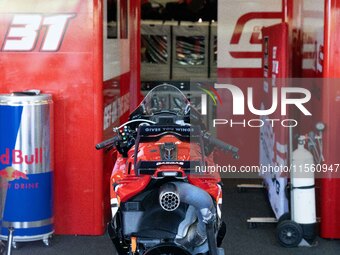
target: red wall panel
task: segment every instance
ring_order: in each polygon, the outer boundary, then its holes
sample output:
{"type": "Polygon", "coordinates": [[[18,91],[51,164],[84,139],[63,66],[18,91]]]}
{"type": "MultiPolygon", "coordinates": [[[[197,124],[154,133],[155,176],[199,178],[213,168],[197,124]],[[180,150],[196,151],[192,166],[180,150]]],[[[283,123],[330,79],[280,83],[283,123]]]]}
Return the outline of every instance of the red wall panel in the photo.
{"type": "MultiPolygon", "coordinates": [[[[339,30],[340,24],[340,1],[336,0],[327,0],[325,8],[326,13],[325,18],[325,29],[324,66],[324,76],[325,78],[323,96],[323,119],[326,124],[326,130],[324,136],[324,145],[325,163],[330,164],[339,164],[340,138],[340,87],[339,85],[340,71],[339,67],[340,63],[340,54],[339,50],[340,36],[339,30]]],[[[340,238],[340,183],[339,174],[330,174],[329,178],[322,180],[321,193],[322,200],[321,209],[321,236],[325,238],[340,238]]]]}
{"type": "MultiPolygon", "coordinates": [[[[109,203],[108,196],[109,175],[111,171],[114,157],[95,150],[94,146],[110,133],[104,134],[103,123],[104,123],[103,112],[106,103],[104,98],[103,71],[103,0],[53,1],[29,0],[24,2],[13,0],[0,3],[0,37],[2,48],[0,63],[0,93],[30,89],[39,89],[44,93],[52,93],[55,105],[54,126],[55,134],[54,140],[55,144],[55,226],[57,234],[103,234],[105,227],[105,221],[109,212],[103,209],[109,203]],[[31,51],[5,51],[5,40],[10,39],[7,33],[15,16],[25,14],[39,16],[43,23],[46,17],[64,14],[74,15],[65,28],[60,48],[55,51],[42,51],[41,46],[51,26],[43,25],[36,31],[37,43],[31,51]]],[[[139,80],[138,71],[122,73],[113,78],[120,81],[119,96],[131,91],[131,105],[136,106],[139,90],[139,80]]],[[[138,45],[139,35],[139,1],[129,1],[129,28],[131,45],[138,45]]],[[[118,57],[115,61],[122,63],[130,58],[130,68],[138,68],[139,62],[139,47],[127,55],[118,57]]],[[[120,117],[126,119],[128,113],[120,117]]]]}
{"type": "MultiPolygon", "coordinates": [[[[315,129],[315,125],[318,121],[322,121],[326,124],[326,128],[323,138],[323,152],[325,159],[324,163],[328,165],[339,163],[338,156],[340,140],[339,132],[340,128],[340,88],[337,80],[340,76],[339,67],[339,56],[338,47],[340,39],[337,27],[340,25],[340,1],[334,0],[316,1],[300,0],[288,1],[291,6],[291,14],[287,16],[291,19],[290,25],[292,33],[291,41],[292,55],[292,73],[294,77],[313,78],[315,85],[308,88],[312,93],[312,101],[309,106],[313,115],[311,118],[301,117],[301,126],[298,132],[305,133],[315,129]]],[[[321,218],[320,233],[321,237],[328,238],[340,238],[340,180],[336,174],[329,174],[326,179],[316,180],[320,187],[319,208],[321,218]]]]}

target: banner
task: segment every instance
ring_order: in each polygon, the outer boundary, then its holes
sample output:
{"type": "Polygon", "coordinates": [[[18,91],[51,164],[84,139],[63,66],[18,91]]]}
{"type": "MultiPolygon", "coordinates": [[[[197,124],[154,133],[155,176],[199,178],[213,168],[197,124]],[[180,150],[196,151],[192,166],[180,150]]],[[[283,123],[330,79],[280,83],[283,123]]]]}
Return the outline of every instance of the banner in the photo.
{"type": "Polygon", "coordinates": [[[255,68],[260,69],[262,56],[261,49],[262,39],[261,30],[263,26],[268,26],[282,22],[283,17],[282,6],[282,0],[218,0],[218,68],[255,68]]]}
{"type": "MultiPolygon", "coordinates": [[[[263,89],[264,95],[261,104],[261,109],[269,109],[272,104],[272,96],[274,87],[279,89],[287,85],[284,79],[288,76],[288,65],[287,56],[288,38],[287,25],[284,23],[272,26],[262,29],[263,37],[263,65],[264,80],[263,89]]],[[[266,124],[260,128],[260,164],[262,165],[275,167],[279,169],[288,165],[288,140],[288,129],[278,125],[273,127],[269,121],[265,121],[266,124]]],[[[261,173],[268,191],[269,200],[276,217],[278,218],[288,211],[288,202],[285,191],[287,183],[287,178],[280,176],[282,173],[274,171],[261,173]]],[[[263,119],[281,119],[281,116],[276,112],[268,116],[262,116],[263,119]]]]}

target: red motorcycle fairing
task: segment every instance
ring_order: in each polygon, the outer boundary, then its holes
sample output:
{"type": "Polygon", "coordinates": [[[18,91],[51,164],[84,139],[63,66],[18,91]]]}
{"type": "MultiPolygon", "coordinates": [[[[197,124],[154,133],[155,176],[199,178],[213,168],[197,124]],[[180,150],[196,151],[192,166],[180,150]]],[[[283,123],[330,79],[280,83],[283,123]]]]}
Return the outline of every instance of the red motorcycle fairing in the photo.
{"type": "Polygon", "coordinates": [[[162,84],[151,90],[139,106],[130,116],[129,121],[113,129],[117,135],[96,145],[97,149],[108,149],[116,148],[119,153],[110,180],[111,203],[112,219],[108,225],[108,233],[119,255],[173,254],[214,255],[221,255],[225,252],[220,246],[226,231],[225,225],[221,219],[222,190],[219,172],[211,171],[215,166],[213,159],[212,152],[215,148],[225,151],[229,151],[237,158],[238,149],[214,137],[206,130],[199,112],[191,106],[189,101],[179,89],[169,84],[162,84]]]}
{"type": "MultiPolygon", "coordinates": [[[[121,156],[118,157],[113,170],[111,178],[111,199],[118,198],[118,203],[127,201],[145,189],[148,185],[153,177],[156,178],[159,176],[159,172],[180,172],[182,177],[186,177],[189,183],[194,185],[204,190],[210,194],[217,203],[221,196],[221,188],[219,184],[221,181],[220,177],[218,173],[202,174],[198,176],[192,175],[187,175],[183,168],[178,165],[160,165],[155,171],[153,175],[137,175],[135,170],[134,147],[129,150],[127,159],[121,156]]],[[[139,150],[137,156],[139,161],[161,161],[160,145],[167,143],[175,143],[178,149],[176,161],[199,161],[202,156],[200,152],[201,150],[200,145],[181,141],[172,135],[165,135],[156,142],[139,143],[139,150]]],[[[208,166],[213,166],[213,161],[212,156],[205,157],[205,164],[208,166]]]]}

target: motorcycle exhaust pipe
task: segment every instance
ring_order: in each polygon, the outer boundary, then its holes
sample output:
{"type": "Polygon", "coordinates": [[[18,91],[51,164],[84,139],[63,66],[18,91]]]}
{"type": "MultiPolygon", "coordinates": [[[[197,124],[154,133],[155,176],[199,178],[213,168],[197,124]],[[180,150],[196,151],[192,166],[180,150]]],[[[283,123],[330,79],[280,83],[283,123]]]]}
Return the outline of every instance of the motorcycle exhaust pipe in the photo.
{"type": "Polygon", "coordinates": [[[177,209],[179,207],[180,203],[180,197],[176,187],[173,183],[167,183],[160,188],[159,197],[159,202],[162,208],[167,211],[173,211],[177,209]]]}
{"type": "Polygon", "coordinates": [[[187,204],[192,206],[196,209],[198,218],[197,234],[202,237],[206,237],[208,241],[209,250],[209,254],[213,255],[217,255],[219,254],[216,242],[215,231],[214,227],[216,219],[216,214],[214,206],[212,199],[209,194],[205,191],[195,186],[188,183],[180,182],[172,182],[164,184],[160,189],[159,198],[160,205],[163,209],[167,211],[173,211],[178,208],[181,201],[187,204]]]}

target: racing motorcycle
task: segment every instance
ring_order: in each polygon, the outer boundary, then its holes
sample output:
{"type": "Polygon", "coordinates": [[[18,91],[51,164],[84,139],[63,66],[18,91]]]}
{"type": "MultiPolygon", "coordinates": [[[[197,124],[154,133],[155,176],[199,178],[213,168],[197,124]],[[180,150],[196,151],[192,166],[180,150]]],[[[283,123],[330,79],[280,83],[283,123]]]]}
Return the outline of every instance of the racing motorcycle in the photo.
{"type": "Polygon", "coordinates": [[[156,87],[149,92],[136,110],[132,112],[127,122],[114,129],[117,135],[97,145],[96,149],[117,149],[119,153],[111,177],[111,203],[112,219],[108,226],[108,232],[119,255],[154,255],[158,254],[179,255],[224,255],[224,250],[220,247],[226,231],[226,225],[221,219],[222,191],[222,184],[219,174],[200,171],[205,167],[214,165],[213,156],[214,147],[233,153],[234,157],[238,158],[238,149],[215,138],[206,131],[200,115],[180,90],[170,84],[164,84],[156,87]]]}

